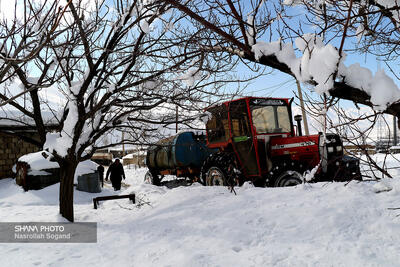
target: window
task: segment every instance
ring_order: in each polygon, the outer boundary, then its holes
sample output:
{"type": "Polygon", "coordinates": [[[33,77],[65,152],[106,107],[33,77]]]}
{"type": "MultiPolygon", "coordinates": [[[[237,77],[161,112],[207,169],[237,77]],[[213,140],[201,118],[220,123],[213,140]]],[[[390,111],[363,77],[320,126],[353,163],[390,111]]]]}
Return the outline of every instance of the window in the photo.
{"type": "Polygon", "coordinates": [[[291,127],[288,109],[287,106],[257,106],[252,109],[252,115],[254,127],[255,127],[258,134],[275,133],[286,133],[291,131],[291,127]]]}
{"type": "Polygon", "coordinates": [[[207,121],[207,129],[208,141],[211,143],[223,142],[228,140],[229,136],[228,114],[225,105],[215,107],[211,108],[208,110],[211,114],[211,118],[207,121]]]}
{"type": "Polygon", "coordinates": [[[230,109],[231,123],[232,133],[233,137],[248,136],[246,137],[251,136],[251,131],[249,126],[249,122],[247,110],[247,105],[245,101],[241,100],[230,103],[230,109]]]}

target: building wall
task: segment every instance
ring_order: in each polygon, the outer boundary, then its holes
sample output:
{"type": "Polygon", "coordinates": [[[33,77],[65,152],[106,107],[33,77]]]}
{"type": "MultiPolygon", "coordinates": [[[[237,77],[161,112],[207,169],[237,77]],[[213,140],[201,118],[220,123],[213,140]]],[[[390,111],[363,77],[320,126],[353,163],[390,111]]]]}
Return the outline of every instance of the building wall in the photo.
{"type": "Polygon", "coordinates": [[[14,173],[12,172],[12,168],[18,158],[23,155],[29,153],[39,151],[38,147],[31,144],[23,141],[17,137],[1,133],[0,134],[0,179],[2,178],[15,177],[14,173]]]}
{"type": "Polygon", "coordinates": [[[138,167],[142,167],[146,165],[144,163],[146,156],[142,155],[139,155],[139,157],[137,156],[132,157],[134,158],[123,158],[123,165],[127,165],[134,164],[140,166],[138,167]]]}
{"type": "Polygon", "coordinates": [[[375,146],[371,145],[362,145],[358,146],[354,145],[345,145],[344,148],[344,154],[349,155],[356,154],[360,153],[365,154],[365,150],[369,152],[367,153],[371,155],[376,153],[376,149],[375,146]]]}

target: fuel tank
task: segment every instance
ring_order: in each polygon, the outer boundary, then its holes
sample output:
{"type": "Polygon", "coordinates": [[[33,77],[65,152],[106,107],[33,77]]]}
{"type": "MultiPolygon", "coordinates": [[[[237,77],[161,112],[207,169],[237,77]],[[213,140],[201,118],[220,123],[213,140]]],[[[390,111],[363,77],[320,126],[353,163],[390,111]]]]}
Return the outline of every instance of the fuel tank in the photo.
{"type": "Polygon", "coordinates": [[[213,151],[207,148],[204,135],[197,135],[192,132],[183,132],[176,135],[160,140],[157,144],[150,147],[147,152],[146,163],[149,169],[158,170],[168,170],[179,169],[188,167],[193,168],[200,168],[205,160],[213,151]]]}

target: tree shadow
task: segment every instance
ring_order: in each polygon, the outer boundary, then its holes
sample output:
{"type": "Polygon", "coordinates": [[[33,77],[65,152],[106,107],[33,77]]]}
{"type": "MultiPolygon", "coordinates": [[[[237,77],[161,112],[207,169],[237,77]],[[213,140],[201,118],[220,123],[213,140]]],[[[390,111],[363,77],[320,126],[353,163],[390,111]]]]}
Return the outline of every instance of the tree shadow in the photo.
{"type": "Polygon", "coordinates": [[[187,180],[183,178],[184,179],[175,179],[166,181],[162,181],[160,184],[161,186],[165,186],[170,189],[176,188],[182,186],[188,186],[192,185],[192,182],[187,180]]]}

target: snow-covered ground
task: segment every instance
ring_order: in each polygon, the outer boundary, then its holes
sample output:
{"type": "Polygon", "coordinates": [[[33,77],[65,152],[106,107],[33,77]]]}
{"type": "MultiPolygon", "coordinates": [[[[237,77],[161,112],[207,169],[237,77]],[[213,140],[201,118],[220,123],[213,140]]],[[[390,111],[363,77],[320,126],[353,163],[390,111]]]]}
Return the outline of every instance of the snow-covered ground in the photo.
{"type": "MultiPolygon", "coordinates": [[[[126,199],[102,202],[98,210],[93,209],[92,198],[96,196],[115,194],[109,183],[101,194],[93,194],[75,191],[75,220],[81,222],[98,222],[98,242],[93,244],[0,244],[0,266],[398,266],[400,249],[398,238],[400,234],[400,210],[389,209],[400,207],[400,179],[385,179],[379,182],[322,183],[301,185],[288,188],[255,188],[248,184],[236,189],[236,195],[224,187],[205,187],[198,184],[170,189],[166,187],[158,187],[142,183],[146,169],[125,169],[127,178],[125,184],[130,184],[117,194],[136,193],[139,205],[133,205],[126,199]]],[[[58,184],[39,191],[24,192],[12,179],[0,180],[0,222],[35,221],[65,221],[58,214],[58,184]]]]}
{"type": "MultiPolygon", "coordinates": [[[[376,162],[379,167],[385,170],[393,177],[400,178],[400,154],[386,154],[376,153],[378,154],[371,155],[371,159],[376,162]]],[[[361,168],[364,175],[371,179],[378,178],[382,178],[386,177],[371,164],[368,163],[367,157],[364,154],[361,158],[361,168]]]]}

